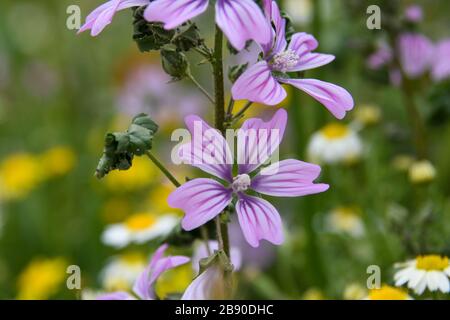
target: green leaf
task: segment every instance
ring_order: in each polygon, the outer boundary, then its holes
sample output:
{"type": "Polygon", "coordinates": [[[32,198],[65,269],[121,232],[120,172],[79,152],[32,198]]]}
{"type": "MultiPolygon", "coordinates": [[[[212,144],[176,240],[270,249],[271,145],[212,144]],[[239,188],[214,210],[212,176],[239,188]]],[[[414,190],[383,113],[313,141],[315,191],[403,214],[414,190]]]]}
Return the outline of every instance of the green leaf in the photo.
{"type": "Polygon", "coordinates": [[[97,166],[95,174],[97,178],[102,178],[113,170],[128,170],[132,165],[132,161],[135,155],[140,156],[151,150],[153,137],[158,129],[158,125],[145,114],[140,114],[133,118],[131,125],[126,132],[108,133],[105,138],[105,144],[103,154],[97,166]]]}

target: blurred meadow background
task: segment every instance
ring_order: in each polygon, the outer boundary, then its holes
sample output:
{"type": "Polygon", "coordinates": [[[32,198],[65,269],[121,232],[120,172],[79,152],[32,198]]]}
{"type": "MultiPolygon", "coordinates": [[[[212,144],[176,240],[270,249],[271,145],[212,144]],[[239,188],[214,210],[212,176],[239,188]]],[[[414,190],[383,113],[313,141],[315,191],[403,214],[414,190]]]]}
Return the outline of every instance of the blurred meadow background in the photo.
{"type": "MultiPolygon", "coordinates": [[[[147,158],[137,159],[131,171],[114,173],[99,181],[94,176],[106,132],[125,130],[133,116],[140,112],[147,112],[161,127],[154,141],[155,153],[168,164],[173,145],[169,138],[173,129],[184,127],[183,116],[194,112],[210,120],[213,108],[188,80],[167,84],[170,78],[162,71],[158,54],[141,54],[132,39],[131,9],[118,13],[109,27],[97,39],[66,28],[67,6],[80,5],[83,18],[103,0],[2,0],[0,4],[0,299],[87,299],[99,292],[129,288],[159,243],[159,238],[143,243],[110,243],[104,233],[112,225],[123,225],[132,232],[140,228],[149,214],[155,219],[168,215],[180,218],[182,213],[168,207],[165,200],[172,187],[147,158]],[[82,277],[82,290],[69,290],[66,286],[68,265],[79,265],[82,277]]],[[[426,75],[412,91],[414,100],[425,128],[425,153],[418,156],[414,136],[414,127],[406,106],[412,93],[405,94],[404,87],[393,84],[386,69],[370,67],[368,60],[380,42],[389,38],[384,14],[401,19],[410,4],[422,5],[423,19],[411,26],[434,42],[450,37],[450,2],[443,1],[278,0],[288,12],[297,31],[311,32],[320,42],[318,51],[336,55],[336,62],[307,74],[348,88],[355,100],[355,109],[339,124],[321,105],[300,91],[289,90],[289,97],[283,104],[289,114],[288,133],[282,144],[281,156],[321,163],[323,170],[320,180],[330,184],[330,190],[319,195],[284,200],[274,199],[284,221],[287,241],[279,248],[266,243],[256,250],[247,247],[238,228],[232,227],[232,244],[243,252],[243,266],[238,273],[240,298],[281,299],[359,299],[366,296],[367,266],[379,265],[383,283],[393,284],[394,264],[427,253],[450,255],[450,79],[434,82],[426,75]],[[382,30],[368,30],[366,8],[371,4],[379,4],[382,12],[382,30]]],[[[189,265],[166,274],[156,286],[160,295],[175,291],[183,292],[195,273],[189,265]]],[[[199,66],[194,73],[208,90],[212,90],[208,66],[199,66]]],[[[274,109],[256,105],[251,108],[251,115],[270,115],[274,109]]],[[[211,33],[211,16],[197,19],[201,29],[211,33]]],[[[188,166],[170,166],[180,180],[188,174],[188,166]]],[[[247,52],[227,59],[227,64],[247,59],[247,52]]],[[[192,248],[177,248],[181,252],[191,255],[192,248]]],[[[212,34],[205,34],[209,42],[212,34]]]]}

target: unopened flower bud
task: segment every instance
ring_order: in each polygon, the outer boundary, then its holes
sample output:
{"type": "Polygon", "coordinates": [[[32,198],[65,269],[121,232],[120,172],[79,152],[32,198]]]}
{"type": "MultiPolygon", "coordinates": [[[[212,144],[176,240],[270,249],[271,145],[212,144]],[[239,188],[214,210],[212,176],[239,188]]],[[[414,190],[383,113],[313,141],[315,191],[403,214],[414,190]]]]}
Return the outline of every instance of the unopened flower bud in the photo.
{"type": "Polygon", "coordinates": [[[165,72],[170,75],[174,78],[178,80],[184,78],[187,74],[189,65],[185,55],[181,52],[176,49],[172,48],[163,48],[161,52],[162,65],[165,72]]]}

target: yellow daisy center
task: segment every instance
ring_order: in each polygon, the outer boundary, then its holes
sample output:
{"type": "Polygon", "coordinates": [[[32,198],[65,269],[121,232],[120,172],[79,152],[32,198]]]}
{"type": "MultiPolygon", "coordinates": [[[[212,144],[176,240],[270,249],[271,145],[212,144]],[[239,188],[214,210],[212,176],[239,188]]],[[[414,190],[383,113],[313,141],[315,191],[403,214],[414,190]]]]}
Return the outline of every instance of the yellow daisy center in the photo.
{"type": "Polygon", "coordinates": [[[123,254],[120,258],[125,264],[130,265],[141,265],[145,264],[146,260],[146,257],[142,254],[138,252],[130,252],[123,254]]]}
{"type": "Polygon", "coordinates": [[[424,256],[420,256],[416,258],[416,267],[423,270],[430,271],[442,271],[448,267],[449,267],[449,259],[446,257],[442,257],[438,255],[426,255],[424,256]]]}
{"type": "Polygon", "coordinates": [[[321,133],[327,138],[331,140],[333,139],[337,139],[342,138],[348,135],[349,131],[348,127],[342,124],[338,123],[327,124],[324,128],[321,129],[321,133]]]}
{"type": "Polygon", "coordinates": [[[379,289],[374,289],[370,290],[369,297],[370,300],[407,300],[408,296],[406,292],[400,289],[393,287],[385,285],[384,285],[379,289]]]}
{"type": "Polygon", "coordinates": [[[141,213],[143,214],[136,214],[128,218],[125,222],[126,227],[131,230],[134,231],[141,231],[146,229],[150,227],[155,224],[156,220],[156,219],[153,215],[145,213],[141,213]]]}

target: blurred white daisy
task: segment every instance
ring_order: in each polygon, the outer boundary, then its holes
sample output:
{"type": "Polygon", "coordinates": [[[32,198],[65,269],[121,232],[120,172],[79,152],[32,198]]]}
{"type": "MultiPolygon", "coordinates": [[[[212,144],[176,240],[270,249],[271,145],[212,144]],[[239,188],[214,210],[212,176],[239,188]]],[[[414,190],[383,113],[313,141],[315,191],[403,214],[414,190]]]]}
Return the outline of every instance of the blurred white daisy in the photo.
{"type": "Polygon", "coordinates": [[[329,231],[337,233],[343,233],[348,234],[354,237],[360,237],[364,235],[364,225],[359,213],[354,209],[350,207],[337,207],[328,214],[326,218],[326,226],[329,231]]]}
{"type": "Polygon", "coordinates": [[[160,215],[156,215],[149,213],[138,213],[130,216],[123,222],[110,225],[106,228],[102,235],[102,240],[104,244],[118,248],[122,248],[132,243],[142,244],[148,241],[167,234],[176,226],[179,221],[179,217],[171,214],[160,215]]]}
{"type": "MultiPolygon", "coordinates": [[[[118,256],[112,257],[108,263],[100,273],[100,278],[103,289],[108,292],[111,291],[126,291],[130,289],[139,275],[146,267],[148,263],[146,256],[138,252],[130,252],[118,256]]],[[[82,299],[88,299],[89,295],[87,293],[85,298],[82,299]]],[[[91,299],[92,295],[90,295],[91,299]]]]}
{"type": "Polygon", "coordinates": [[[327,164],[342,163],[350,164],[358,161],[362,154],[363,149],[362,142],[356,131],[344,124],[338,123],[332,123],[327,125],[313,135],[308,146],[308,153],[309,159],[313,162],[321,164],[323,163],[327,164]]]}
{"type": "Polygon", "coordinates": [[[419,256],[412,260],[402,263],[396,264],[395,267],[401,269],[394,276],[396,286],[401,286],[405,284],[417,294],[421,295],[427,288],[432,292],[439,290],[444,293],[450,292],[450,283],[449,279],[450,275],[450,267],[449,258],[445,256],[435,255],[422,255],[424,256],[419,256]]]}
{"type": "Polygon", "coordinates": [[[368,296],[363,300],[412,300],[412,299],[405,290],[386,285],[384,285],[377,289],[372,289],[370,290],[368,296]]]}
{"type": "Polygon", "coordinates": [[[313,4],[311,0],[287,0],[285,3],[285,8],[292,20],[294,24],[306,24],[310,22],[312,18],[313,8],[313,4]]]}

